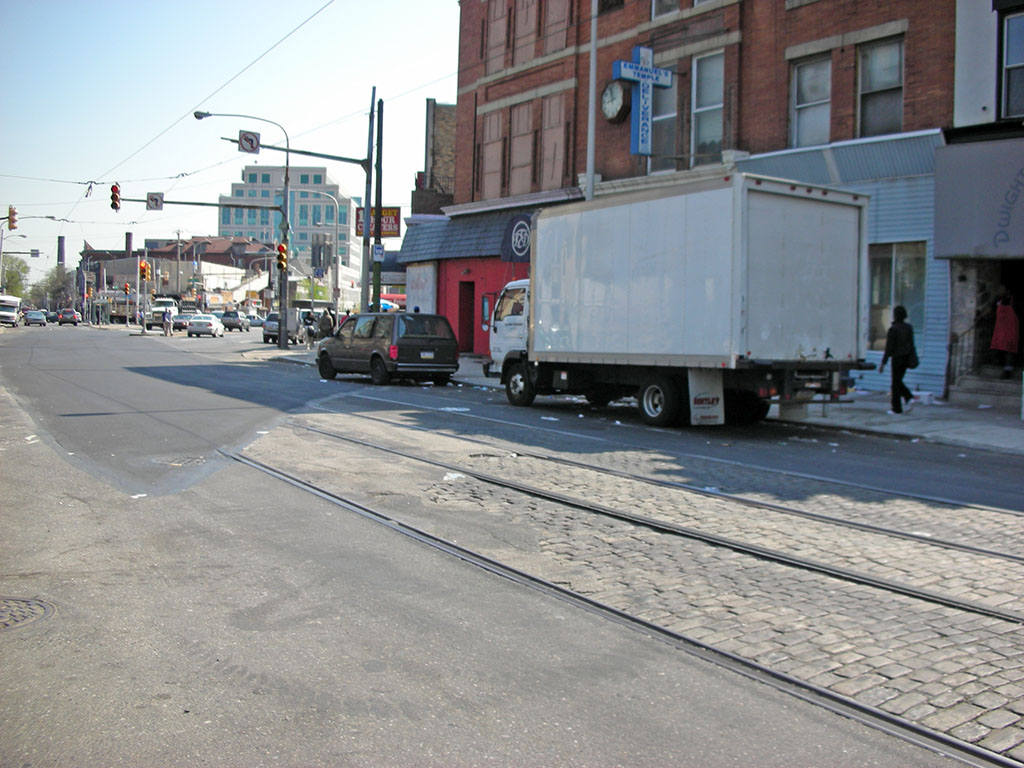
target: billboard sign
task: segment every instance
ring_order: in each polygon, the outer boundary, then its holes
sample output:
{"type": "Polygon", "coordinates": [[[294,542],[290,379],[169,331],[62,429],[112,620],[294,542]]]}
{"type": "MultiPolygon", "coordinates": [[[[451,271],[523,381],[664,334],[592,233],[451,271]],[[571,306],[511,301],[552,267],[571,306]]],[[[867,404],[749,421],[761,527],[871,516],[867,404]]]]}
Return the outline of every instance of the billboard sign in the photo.
{"type": "MultiPolygon", "coordinates": [[[[401,211],[400,207],[381,207],[381,237],[400,237],[401,211]]],[[[363,237],[364,230],[363,223],[363,217],[366,210],[362,207],[356,208],[356,237],[359,238],[363,237]]],[[[371,225],[370,237],[375,237],[376,233],[371,225]]],[[[371,217],[375,217],[376,209],[371,209],[371,217]]]]}

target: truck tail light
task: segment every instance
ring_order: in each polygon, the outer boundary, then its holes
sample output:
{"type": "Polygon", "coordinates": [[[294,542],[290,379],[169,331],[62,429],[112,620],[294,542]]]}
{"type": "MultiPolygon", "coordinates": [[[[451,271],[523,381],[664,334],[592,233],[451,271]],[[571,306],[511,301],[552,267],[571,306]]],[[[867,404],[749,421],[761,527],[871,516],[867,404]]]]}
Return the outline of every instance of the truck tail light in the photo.
{"type": "Polygon", "coordinates": [[[397,345],[389,345],[389,349],[388,353],[389,357],[392,361],[397,361],[398,357],[398,349],[397,345]]]}

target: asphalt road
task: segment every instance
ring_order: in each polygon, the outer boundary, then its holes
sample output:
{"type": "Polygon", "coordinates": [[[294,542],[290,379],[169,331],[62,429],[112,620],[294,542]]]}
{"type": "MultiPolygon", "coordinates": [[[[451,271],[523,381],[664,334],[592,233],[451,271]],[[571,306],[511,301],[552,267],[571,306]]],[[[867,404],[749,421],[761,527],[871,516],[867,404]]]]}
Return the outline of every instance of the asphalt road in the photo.
{"type": "MultiPolygon", "coordinates": [[[[510,408],[489,404],[492,394],[468,388],[373,387],[363,378],[324,383],[303,367],[246,361],[241,352],[260,344],[254,334],[217,339],[147,338],[80,327],[17,330],[0,336],[0,497],[0,592],[8,607],[12,600],[46,601],[54,614],[0,629],[0,765],[71,766],[447,765],[939,766],[953,762],[698,660],[651,638],[454,560],[227,459],[217,452],[261,439],[271,452],[290,450],[281,425],[290,413],[321,412],[337,397],[367,406],[407,399],[436,409],[409,412],[427,425],[438,413],[470,432],[509,429],[510,408]],[[487,413],[486,420],[455,419],[468,404],[487,413]]],[[[569,408],[534,429],[537,445],[553,439],[587,452],[614,432],[620,446],[648,439],[675,462],[702,439],[677,433],[620,429],[612,417],[580,418],[569,408]]]]}

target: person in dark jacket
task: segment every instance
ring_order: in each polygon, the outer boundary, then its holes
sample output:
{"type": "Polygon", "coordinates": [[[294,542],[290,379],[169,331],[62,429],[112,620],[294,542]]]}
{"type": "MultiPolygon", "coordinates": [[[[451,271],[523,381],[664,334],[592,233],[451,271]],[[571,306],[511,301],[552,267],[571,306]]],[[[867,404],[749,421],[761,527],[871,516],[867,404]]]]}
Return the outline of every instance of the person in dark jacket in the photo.
{"type": "Polygon", "coordinates": [[[913,397],[911,392],[902,381],[911,357],[915,352],[913,329],[911,325],[905,322],[908,315],[906,309],[900,304],[893,309],[893,322],[888,330],[885,349],[879,372],[883,373],[887,361],[891,360],[891,407],[890,414],[902,414],[904,400],[909,407],[913,397]]]}

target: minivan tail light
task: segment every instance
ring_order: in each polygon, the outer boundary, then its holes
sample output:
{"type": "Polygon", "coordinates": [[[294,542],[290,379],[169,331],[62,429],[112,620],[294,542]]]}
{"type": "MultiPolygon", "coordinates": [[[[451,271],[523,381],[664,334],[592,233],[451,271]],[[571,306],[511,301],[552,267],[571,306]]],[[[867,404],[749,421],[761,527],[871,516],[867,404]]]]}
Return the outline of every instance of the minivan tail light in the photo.
{"type": "Polygon", "coordinates": [[[397,361],[398,357],[398,349],[397,345],[389,345],[389,358],[393,361],[397,361]]]}

